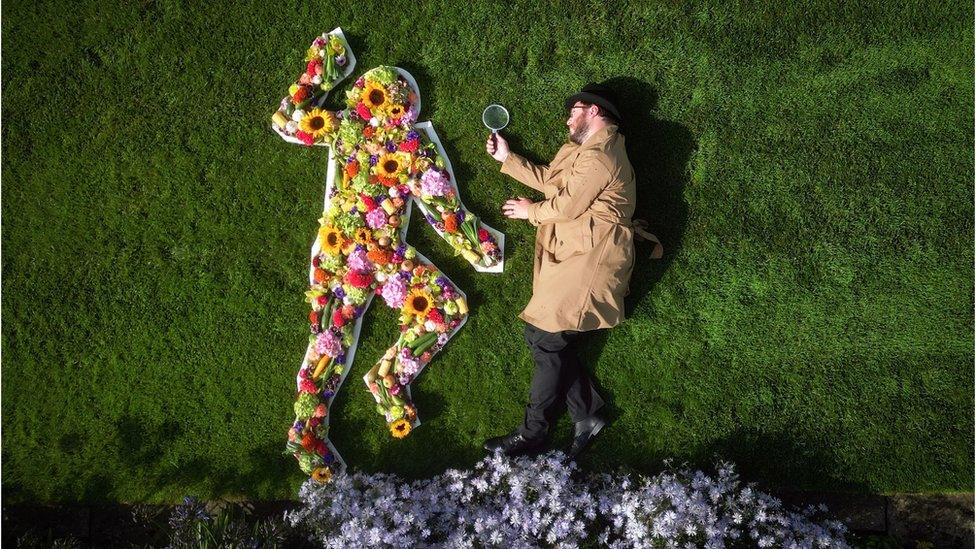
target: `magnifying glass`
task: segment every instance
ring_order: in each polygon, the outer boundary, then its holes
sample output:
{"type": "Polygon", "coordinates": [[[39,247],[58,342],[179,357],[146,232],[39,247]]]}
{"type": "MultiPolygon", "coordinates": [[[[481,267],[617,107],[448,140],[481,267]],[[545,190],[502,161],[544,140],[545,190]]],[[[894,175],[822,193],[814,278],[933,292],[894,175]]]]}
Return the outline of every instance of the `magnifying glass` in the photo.
{"type": "Polygon", "coordinates": [[[509,113],[506,108],[498,104],[490,104],[483,112],[483,122],[486,127],[492,131],[492,141],[493,145],[497,145],[496,133],[507,126],[510,120],[509,113]]]}

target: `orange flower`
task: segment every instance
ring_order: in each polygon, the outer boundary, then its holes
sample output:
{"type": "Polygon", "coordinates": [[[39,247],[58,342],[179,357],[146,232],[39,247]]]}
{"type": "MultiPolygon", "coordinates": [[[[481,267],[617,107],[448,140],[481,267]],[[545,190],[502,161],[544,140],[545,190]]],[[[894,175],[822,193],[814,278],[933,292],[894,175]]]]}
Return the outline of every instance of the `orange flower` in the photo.
{"type": "Polygon", "coordinates": [[[354,178],[358,175],[359,171],[359,163],[354,160],[346,165],[346,172],[349,178],[354,178]]]}
{"type": "Polygon", "coordinates": [[[380,248],[376,248],[367,253],[367,258],[372,262],[378,265],[384,265],[389,264],[392,258],[392,251],[380,248]]]}
{"type": "Polygon", "coordinates": [[[368,139],[372,138],[374,136],[375,130],[372,126],[368,125],[363,129],[363,135],[368,139]]]}
{"type": "Polygon", "coordinates": [[[457,223],[457,216],[454,214],[448,214],[444,219],[445,230],[450,233],[456,232],[458,228],[457,223]]]}
{"type": "Polygon", "coordinates": [[[321,283],[326,281],[328,277],[327,273],[324,269],[316,268],[314,272],[314,279],[316,283],[321,283]]]}

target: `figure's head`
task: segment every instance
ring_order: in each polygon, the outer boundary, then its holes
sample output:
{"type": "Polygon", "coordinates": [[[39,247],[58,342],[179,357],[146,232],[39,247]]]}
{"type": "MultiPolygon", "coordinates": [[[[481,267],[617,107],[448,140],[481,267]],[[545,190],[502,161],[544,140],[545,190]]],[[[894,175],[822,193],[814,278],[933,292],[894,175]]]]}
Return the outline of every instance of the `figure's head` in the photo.
{"type": "Polygon", "coordinates": [[[382,121],[393,120],[399,123],[412,124],[420,113],[420,96],[413,78],[407,72],[395,67],[381,66],[370,70],[357,80],[352,90],[347,93],[347,105],[363,119],[375,118],[382,121]]]}
{"type": "Polygon", "coordinates": [[[567,98],[565,105],[568,112],[566,123],[568,127],[570,140],[580,145],[592,132],[610,124],[619,125],[620,119],[620,114],[615,104],[615,95],[608,87],[595,83],[591,83],[584,86],[581,91],[567,98]]]}

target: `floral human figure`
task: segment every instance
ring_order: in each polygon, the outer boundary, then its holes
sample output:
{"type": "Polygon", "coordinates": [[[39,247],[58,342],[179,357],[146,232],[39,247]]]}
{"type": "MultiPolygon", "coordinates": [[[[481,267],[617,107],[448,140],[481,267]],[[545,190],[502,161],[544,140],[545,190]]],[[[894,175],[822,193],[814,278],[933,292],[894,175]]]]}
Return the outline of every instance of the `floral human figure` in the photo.
{"type": "Polygon", "coordinates": [[[347,94],[346,109],[335,113],[320,108],[328,92],[352,71],[355,61],[340,28],[316,38],[306,56],[306,69],[273,116],[273,129],[287,141],[330,148],[324,212],[311,255],[309,301],[310,340],[298,377],[298,392],[295,404],[296,419],[288,434],[288,450],[295,454],[303,470],[317,480],[327,481],[342,462],[328,438],[328,408],[352,364],[362,319],[374,295],[379,295],[387,306],[399,310],[400,336],[363,378],[395,438],[406,437],[419,423],[417,411],[410,397],[410,383],[465,322],[468,311],[465,295],[442,272],[404,240],[411,203],[417,202],[430,226],[477,270],[501,272],[503,236],[482,223],[461,204],[450,163],[429,123],[416,123],[422,99],[410,73],[394,67],[376,67],[357,79],[347,94]]]}

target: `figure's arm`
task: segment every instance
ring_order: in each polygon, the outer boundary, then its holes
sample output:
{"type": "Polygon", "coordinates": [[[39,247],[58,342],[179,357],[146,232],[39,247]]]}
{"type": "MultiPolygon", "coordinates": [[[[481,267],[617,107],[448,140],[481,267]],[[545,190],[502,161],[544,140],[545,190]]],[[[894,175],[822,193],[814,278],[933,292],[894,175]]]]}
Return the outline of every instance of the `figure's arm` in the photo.
{"type": "Polygon", "coordinates": [[[338,121],[334,113],[320,108],[331,90],[350,73],[355,62],[340,29],[335,29],[330,33],[325,33],[314,40],[306,53],[304,71],[296,82],[289,87],[289,93],[281,102],[277,110],[272,117],[273,129],[286,141],[308,145],[327,145],[331,143],[338,125],[338,121]]]}
{"type": "Polygon", "coordinates": [[[585,151],[579,157],[565,180],[565,185],[546,200],[529,205],[526,211],[529,222],[537,226],[541,224],[572,220],[577,218],[585,212],[611,180],[611,174],[598,151],[585,151]]]}

